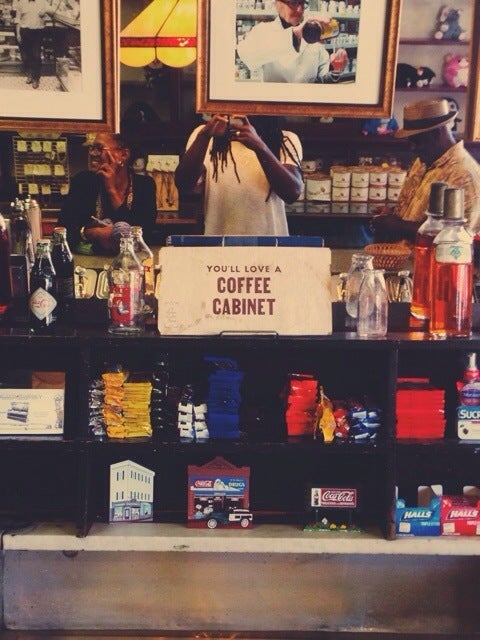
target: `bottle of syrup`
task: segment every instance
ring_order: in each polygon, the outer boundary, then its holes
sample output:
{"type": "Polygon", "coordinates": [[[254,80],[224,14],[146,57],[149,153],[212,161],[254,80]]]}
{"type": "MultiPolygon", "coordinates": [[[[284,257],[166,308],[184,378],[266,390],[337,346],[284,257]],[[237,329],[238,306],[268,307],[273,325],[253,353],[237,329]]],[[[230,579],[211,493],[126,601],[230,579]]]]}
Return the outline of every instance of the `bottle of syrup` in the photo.
{"type": "Polygon", "coordinates": [[[449,184],[442,182],[433,182],[431,186],[427,218],[419,228],[415,239],[413,281],[412,299],[410,307],[411,315],[419,319],[428,319],[430,310],[430,289],[431,281],[430,274],[434,240],[443,227],[444,193],[449,184]]]}
{"type": "Polygon", "coordinates": [[[440,339],[451,337],[469,336],[471,332],[472,320],[473,255],[473,236],[466,228],[464,222],[464,193],[462,188],[447,188],[444,193],[444,227],[434,239],[434,255],[432,263],[432,282],[430,312],[430,333],[433,338],[440,339]]]}

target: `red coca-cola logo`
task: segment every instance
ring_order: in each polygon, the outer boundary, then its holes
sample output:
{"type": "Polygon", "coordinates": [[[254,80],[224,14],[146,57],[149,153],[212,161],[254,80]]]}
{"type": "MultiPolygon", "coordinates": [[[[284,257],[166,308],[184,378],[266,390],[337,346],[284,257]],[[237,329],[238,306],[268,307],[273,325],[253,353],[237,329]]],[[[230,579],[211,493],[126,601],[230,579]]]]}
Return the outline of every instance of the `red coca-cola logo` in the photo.
{"type": "Polygon", "coordinates": [[[209,479],[196,479],[194,482],[194,488],[200,489],[199,488],[207,489],[211,489],[213,486],[213,481],[209,479]]]}
{"type": "Polygon", "coordinates": [[[353,508],[357,506],[357,493],[356,489],[342,488],[322,488],[320,491],[320,495],[319,506],[326,507],[332,507],[353,508]]]}

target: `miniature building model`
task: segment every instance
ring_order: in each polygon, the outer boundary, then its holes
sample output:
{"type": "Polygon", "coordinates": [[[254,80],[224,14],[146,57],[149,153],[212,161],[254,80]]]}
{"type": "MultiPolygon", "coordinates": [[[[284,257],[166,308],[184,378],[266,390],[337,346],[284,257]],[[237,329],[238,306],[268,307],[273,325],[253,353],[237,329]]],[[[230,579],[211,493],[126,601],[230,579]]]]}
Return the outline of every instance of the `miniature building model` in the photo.
{"type": "Polygon", "coordinates": [[[110,522],[129,521],[153,521],[153,493],[155,472],[130,460],[126,460],[110,465],[110,513],[109,518],[110,522]]]}

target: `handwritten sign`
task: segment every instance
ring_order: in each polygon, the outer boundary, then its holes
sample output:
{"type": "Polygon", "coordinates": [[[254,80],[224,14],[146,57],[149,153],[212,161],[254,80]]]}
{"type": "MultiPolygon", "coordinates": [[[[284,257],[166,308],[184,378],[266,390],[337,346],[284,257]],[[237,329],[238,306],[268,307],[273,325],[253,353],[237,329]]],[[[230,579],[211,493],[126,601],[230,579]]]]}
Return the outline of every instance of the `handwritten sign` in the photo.
{"type": "Polygon", "coordinates": [[[163,335],[213,335],[223,333],[273,333],[281,335],[324,335],[332,332],[332,318],[330,288],[331,249],[304,247],[176,247],[166,246],[159,251],[160,274],[157,284],[158,310],[158,330],[163,335]]]}

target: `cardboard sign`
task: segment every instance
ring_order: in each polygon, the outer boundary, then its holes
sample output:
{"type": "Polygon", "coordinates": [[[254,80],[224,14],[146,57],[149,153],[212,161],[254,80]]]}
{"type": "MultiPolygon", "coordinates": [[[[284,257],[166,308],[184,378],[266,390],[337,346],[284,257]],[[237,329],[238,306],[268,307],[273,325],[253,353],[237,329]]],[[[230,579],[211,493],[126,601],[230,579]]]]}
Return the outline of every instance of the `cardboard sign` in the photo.
{"type": "Polygon", "coordinates": [[[20,434],[35,435],[39,434],[54,435],[63,435],[64,403],[64,389],[0,389],[0,435],[20,434]]]}
{"type": "Polygon", "coordinates": [[[157,282],[158,312],[158,331],[166,335],[213,335],[223,333],[273,333],[281,335],[324,335],[332,332],[332,312],[330,290],[331,249],[311,247],[180,247],[166,246],[159,251],[160,275],[157,282]]]}

